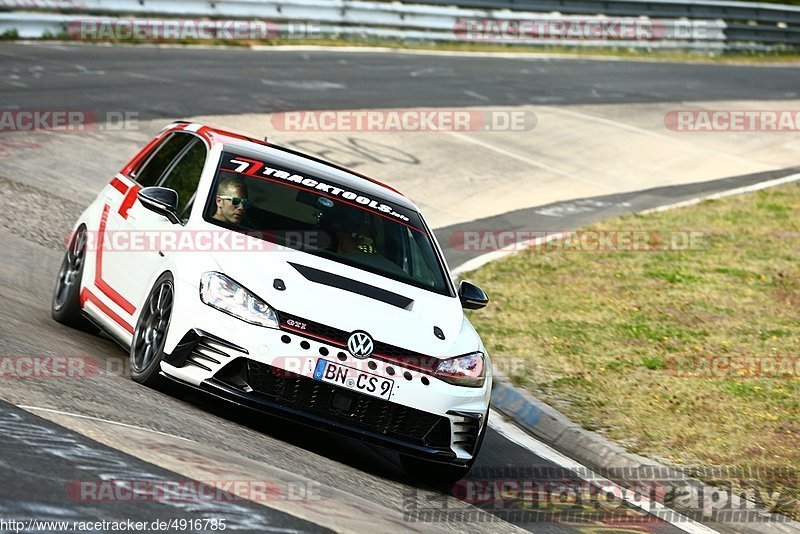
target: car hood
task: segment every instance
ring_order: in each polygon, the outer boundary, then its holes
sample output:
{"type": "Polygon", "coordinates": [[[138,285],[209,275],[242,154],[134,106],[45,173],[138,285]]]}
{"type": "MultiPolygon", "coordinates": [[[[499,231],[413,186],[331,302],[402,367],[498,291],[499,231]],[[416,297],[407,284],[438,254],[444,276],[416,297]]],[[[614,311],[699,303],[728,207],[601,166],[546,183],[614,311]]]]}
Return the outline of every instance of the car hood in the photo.
{"type": "Polygon", "coordinates": [[[218,254],[215,259],[222,272],[250,290],[279,312],[348,332],[359,330],[368,332],[375,340],[416,352],[440,358],[462,354],[480,348],[480,339],[471,327],[465,328],[466,319],[458,298],[438,294],[330,260],[292,249],[278,248],[266,251],[218,254]],[[443,341],[434,334],[434,327],[439,327],[444,335],[443,341]],[[284,290],[276,289],[276,278],[283,282],[284,290]]]}

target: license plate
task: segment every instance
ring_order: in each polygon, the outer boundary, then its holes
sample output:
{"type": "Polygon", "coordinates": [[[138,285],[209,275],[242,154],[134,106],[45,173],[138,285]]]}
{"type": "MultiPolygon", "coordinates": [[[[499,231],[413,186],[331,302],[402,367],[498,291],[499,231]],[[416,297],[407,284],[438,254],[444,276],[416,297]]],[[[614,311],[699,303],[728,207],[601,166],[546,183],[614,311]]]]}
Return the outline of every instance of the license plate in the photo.
{"type": "Polygon", "coordinates": [[[323,359],[319,359],[316,365],[313,377],[317,380],[341,386],[351,390],[386,399],[390,397],[393,386],[393,380],[328,361],[323,359]]]}

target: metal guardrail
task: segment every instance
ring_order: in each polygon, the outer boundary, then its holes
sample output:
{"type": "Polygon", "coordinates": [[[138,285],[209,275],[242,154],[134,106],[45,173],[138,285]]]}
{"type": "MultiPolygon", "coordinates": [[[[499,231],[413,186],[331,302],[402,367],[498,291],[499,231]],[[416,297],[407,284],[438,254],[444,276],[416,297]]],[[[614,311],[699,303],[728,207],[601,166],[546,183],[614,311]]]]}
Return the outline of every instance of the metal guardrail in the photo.
{"type": "Polygon", "coordinates": [[[602,14],[607,16],[628,17],[644,16],[655,18],[722,20],[727,24],[726,34],[728,43],[767,45],[782,44],[800,48],[800,6],[764,3],[712,0],[420,0],[427,5],[457,5],[461,7],[494,10],[551,12],[565,14],[602,14]]]}
{"type": "Polygon", "coordinates": [[[87,17],[78,13],[115,16],[204,17],[227,19],[254,19],[281,22],[312,22],[317,24],[321,36],[356,36],[413,40],[456,41],[465,39],[454,30],[459,22],[469,19],[498,21],[575,20],[602,20],[606,17],[624,17],[637,20],[657,20],[665,34],[660,39],[602,39],[596,40],[559,38],[511,39],[508,44],[626,47],[631,48],[670,48],[716,50],[739,48],[763,50],[789,45],[800,46],[800,7],[706,0],[420,0],[421,4],[351,0],[0,0],[0,33],[15,29],[21,37],[33,38],[63,33],[69,23],[87,17]],[[31,9],[36,13],[20,13],[20,9],[31,9]]]}
{"type": "MultiPolygon", "coordinates": [[[[46,37],[61,37],[69,25],[75,25],[83,21],[97,20],[105,23],[130,22],[131,18],[103,17],[37,13],[0,13],[0,34],[12,30],[16,32],[20,38],[35,39],[46,37]]],[[[712,39],[707,36],[693,41],[685,40],[663,40],[656,43],[648,41],[617,41],[560,39],[547,41],[543,40],[514,41],[518,44],[575,46],[580,47],[607,47],[611,46],[641,49],[649,48],[711,50],[721,51],[725,48],[723,26],[717,26],[712,39]]],[[[321,24],[315,27],[321,36],[348,36],[358,38],[370,37],[411,41],[454,41],[453,31],[436,31],[380,27],[359,25],[341,25],[321,24]]],[[[172,19],[158,19],[162,23],[172,19]]],[[[693,32],[692,28],[688,26],[688,32],[693,32]]]]}

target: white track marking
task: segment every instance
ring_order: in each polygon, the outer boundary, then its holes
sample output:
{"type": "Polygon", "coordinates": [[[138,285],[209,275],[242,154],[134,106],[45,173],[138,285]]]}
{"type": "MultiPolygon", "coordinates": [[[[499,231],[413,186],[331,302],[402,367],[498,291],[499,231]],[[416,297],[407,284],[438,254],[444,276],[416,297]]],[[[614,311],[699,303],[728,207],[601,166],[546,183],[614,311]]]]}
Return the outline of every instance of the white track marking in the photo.
{"type": "Polygon", "coordinates": [[[451,270],[452,276],[456,277],[466,272],[475,270],[489,263],[500,259],[506,256],[512,255],[534,246],[539,246],[555,239],[560,238],[568,234],[570,232],[559,232],[555,233],[550,233],[545,236],[535,238],[530,240],[519,242],[497,250],[486,253],[471,259],[451,270]]]}
{"type": "Polygon", "coordinates": [[[458,132],[444,132],[457,138],[485,148],[508,157],[553,173],[565,177],[603,189],[608,190],[607,185],[588,179],[568,173],[544,163],[513,153],[501,148],[468,136],[458,132]]]}
{"type": "Polygon", "coordinates": [[[711,152],[719,154],[732,159],[752,164],[753,161],[735,154],[730,154],[722,151],[706,148],[690,141],[683,140],[667,134],[650,130],[629,124],[588,113],[568,109],[553,107],[549,107],[547,111],[597,123],[628,131],[664,142],[674,143],[684,148],[700,153],[706,153],[711,152]]]}
{"type": "Polygon", "coordinates": [[[489,425],[501,435],[510,441],[530,451],[540,457],[572,472],[585,481],[591,482],[603,487],[612,487],[620,490],[624,500],[633,507],[639,508],[652,515],[690,534],[717,534],[717,531],[685,516],[657,502],[651,502],[645,497],[635,500],[629,497],[628,492],[622,487],[598,475],[581,464],[567,457],[529,435],[524,431],[508,421],[498,412],[492,410],[492,415],[489,420],[489,425]]]}
{"type": "Polygon", "coordinates": [[[484,101],[490,101],[490,98],[489,98],[484,95],[468,90],[466,90],[462,93],[473,98],[484,101]]]}
{"type": "Polygon", "coordinates": [[[194,441],[186,438],[150,429],[124,423],[81,414],[77,414],[46,408],[24,405],[18,405],[19,408],[29,411],[36,411],[47,412],[81,419],[85,419],[123,427],[152,433],[186,441],[191,443],[195,443],[194,441]]]}
{"type": "MultiPolygon", "coordinates": [[[[634,133],[664,141],[677,141],[668,135],[629,124],[588,113],[565,109],[555,108],[547,108],[547,112],[559,113],[581,119],[599,123],[633,132],[634,133]]],[[[703,150],[699,148],[697,150],[703,150]]]]}
{"type": "MultiPolygon", "coordinates": [[[[452,277],[456,278],[467,272],[475,270],[491,262],[522,251],[533,246],[544,244],[553,239],[561,237],[570,232],[562,232],[526,241],[519,242],[497,250],[486,253],[471,259],[451,269],[452,277]]],[[[795,182],[800,180],[800,174],[795,174],[786,177],[770,180],[717,193],[645,210],[635,213],[642,215],[667,211],[673,209],[695,205],[707,200],[714,200],[764,189],[795,182]]]]}
{"type": "Polygon", "coordinates": [[[124,75],[134,78],[142,79],[152,81],[163,83],[173,83],[169,80],[162,78],[141,73],[133,72],[125,72],[124,75]]]}
{"type": "Polygon", "coordinates": [[[431,74],[435,73],[441,69],[434,67],[426,67],[428,68],[423,68],[412,70],[409,74],[410,77],[417,77],[424,74],[431,74]]]}
{"type": "Polygon", "coordinates": [[[280,80],[262,79],[261,83],[268,86],[277,86],[300,90],[316,91],[338,89],[346,89],[345,85],[340,83],[322,80],[305,80],[301,81],[287,80],[280,80]]]}
{"type": "Polygon", "coordinates": [[[795,174],[786,177],[770,180],[721,192],[676,203],[645,210],[637,213],[642,215],[652,213],[667,211],[672,209],[691,206],[707,200],[715,200],[731,196],[752,192],[790,183],[800,180],[800,174],[795,174]]]}

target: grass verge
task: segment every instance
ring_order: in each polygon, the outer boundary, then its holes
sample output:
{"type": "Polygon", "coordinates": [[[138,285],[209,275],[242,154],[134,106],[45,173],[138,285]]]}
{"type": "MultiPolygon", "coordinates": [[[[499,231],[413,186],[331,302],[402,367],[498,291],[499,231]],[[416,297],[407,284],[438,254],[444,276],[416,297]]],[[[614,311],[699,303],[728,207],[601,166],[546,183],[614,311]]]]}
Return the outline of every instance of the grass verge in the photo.
{"type": "MultiPolygon", "coordinates": [[[[470,314],[498,368],[507,372],[512,380],[589,429],[598,430],[633,451],[681,467],[762,469],[760,483],[776,492],[765,504],[773,510],[800,519],[800,419],[800,185],[796,184],[656,214],[618,218],[586,230],[605,232],[616,230],[644,232],[680,249],[688,243],[687,232],[694,236],[694,245],[687,250],[629,251],[585,251],[589,247],[558,245],[540,247],[488,265],[467,277],[486,290],[492,300],[487,308],[470,314]]],[[[734,483],[728,476],[714,482],[734,483]]]]}
{"type": "MultiPolygon", "coordinates": [[[[315,39],[305,38],[290,38],[263,40],[114,40],[86,40],[91,43],[130,44],[167,44],[191,46],[195,45],[241,47],[266,46],[285,46],[368,47],[383,47],[400,50],[442,51],[447,52],[552,54],[574,57],[599,57],[688,62],[745,64],[800,63],[800,50],[778,50],[766,52],[756,51],[717,52],[682,50],[646,49],[619,47],[600,48],[559,46],[534,46],[498,43],[411,41],[365,37],[340,36],[336,37],[315,39]]],[[[43,39],[69,41],[74,40],[66,31],[55,35],[46,35],[43,39]]],[[[5,39],[17,39],[12,34],[5,39]]]]}

